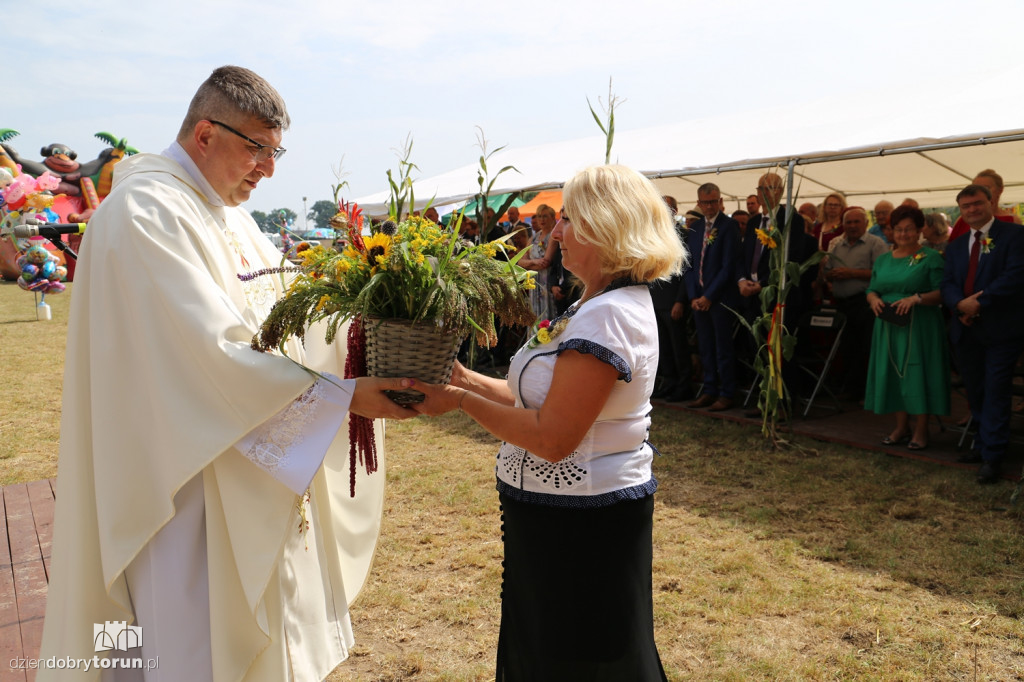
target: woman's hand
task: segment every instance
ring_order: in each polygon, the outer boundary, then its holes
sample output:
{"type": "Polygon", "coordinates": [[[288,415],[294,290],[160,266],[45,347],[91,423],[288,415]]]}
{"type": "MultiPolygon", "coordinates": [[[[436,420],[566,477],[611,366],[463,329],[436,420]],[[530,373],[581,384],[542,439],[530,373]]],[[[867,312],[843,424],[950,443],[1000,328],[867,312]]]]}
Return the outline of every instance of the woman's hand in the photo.
{"type": "Polygon", "coordinates": [[[412,389],[423,393],[425,397],[423,402],[414,404],[410,407],[420,414],[428,416],[437,416],[459,408],[461,402],[469,391],[465,389],[450,385],[424,383],[418,380],[413,380],[412,389]]]}
{"type": "Polygon", "coordinates": [[[919,301],[919,297],[916,295],[908,296],[898,300],[894,305],[897,313],[901,315],[907,314],[919,301]]]}
{"type": "Polygon", "coordinates": [[[870,294],[867,298],[870,307],[874,315],[877,317],[881,314],[885,306],[885,305],[881,298],[874,294],[870,294]]]}
{"type": "Polygon", "coordinates": [[[449,384],[454,387],[467,388],[466,381],[470,373],[456,358],[453,367],[451,377],[449,384]]]}

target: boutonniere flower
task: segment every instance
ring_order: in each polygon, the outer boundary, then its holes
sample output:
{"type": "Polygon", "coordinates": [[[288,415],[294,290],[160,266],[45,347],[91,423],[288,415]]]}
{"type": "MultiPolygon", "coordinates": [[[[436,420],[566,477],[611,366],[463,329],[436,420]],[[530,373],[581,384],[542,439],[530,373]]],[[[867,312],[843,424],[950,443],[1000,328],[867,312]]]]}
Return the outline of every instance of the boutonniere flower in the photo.
{"type": "Polygon", "coordinates": [[[526,346],[531,349],[535,348],[540,345],[544,345],[549,343],[560,335],[564,330],[568,323],[568,318],[559,318],[553,323],[549,320],[543,320],[537,323],[534,327],[534,332],[533,336],[526,346]]]}
{"type": "Polygon", "coordinates": [[[990,236],[986,236],[982,238],[982,247],[981,252],[984,254],[989,254],[994,246],[994,241],[990,236]]]}
{"type": "Polygon", "coordinates": [[[925,252],[920,251],[914,255],[910,260],[908,264],[909,267],[913,267],[925,258],[925,252]]]}
{"type": "Polygon", "coordinates": [[[713,244],[717,237],[718,228],[713,228],[705,234],[705,243],[708,247],[713,244]]]}
{"type": "Polygon", "coordinates": [[[755,229],[756,235],[761,244],[772,250],[777,247],[777,242],[767,231],[760,229],[755,229]]]}

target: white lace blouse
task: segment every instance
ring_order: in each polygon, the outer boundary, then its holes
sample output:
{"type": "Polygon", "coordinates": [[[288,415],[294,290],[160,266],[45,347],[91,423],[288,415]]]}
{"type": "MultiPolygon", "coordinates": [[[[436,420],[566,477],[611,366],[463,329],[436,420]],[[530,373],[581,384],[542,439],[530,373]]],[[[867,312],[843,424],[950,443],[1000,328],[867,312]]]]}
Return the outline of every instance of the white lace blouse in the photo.
{"type": "Polygon", "coordinates": [[[503,443],[497,456],[498,491],[521,501],[558,506],[581,507],[605,506],[621,500],[641,498],[653,493],[657,485],[650,469],[655,450],[647,440],[650,426],[651,397],[658,361],[658,336],[652,301],[647,284],[610,285],[605,292],[566,311],[567,323],[563,330],[546,344],[524,345],[511,361],[508,383],[519,407],[539,408],[547,397],[557,356],[566,349],[589,354],[619,370],[619,378],[600,414],[574,452],[557,463],[548,462],[513,444],[503,443]]]}

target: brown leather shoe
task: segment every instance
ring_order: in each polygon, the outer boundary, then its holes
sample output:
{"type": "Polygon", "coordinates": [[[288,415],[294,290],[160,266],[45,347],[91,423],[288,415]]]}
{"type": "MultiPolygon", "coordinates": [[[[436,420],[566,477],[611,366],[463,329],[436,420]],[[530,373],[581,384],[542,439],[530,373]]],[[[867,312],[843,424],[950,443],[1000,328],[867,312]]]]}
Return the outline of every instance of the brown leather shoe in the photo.
{"type": "Polygon", "coordinates": [[[710,412],[714,412],[728,410],[733,406],[733,399],[725,397],[721,397],[712,404],[706,409],[710,412]]]}
{"type": "Polygon", "coordinates": [[[703,394],[695,401],[686,406],[690,408],[704,408],[713,405],[717,401],[717,397],[707,394],[703,394]]]}

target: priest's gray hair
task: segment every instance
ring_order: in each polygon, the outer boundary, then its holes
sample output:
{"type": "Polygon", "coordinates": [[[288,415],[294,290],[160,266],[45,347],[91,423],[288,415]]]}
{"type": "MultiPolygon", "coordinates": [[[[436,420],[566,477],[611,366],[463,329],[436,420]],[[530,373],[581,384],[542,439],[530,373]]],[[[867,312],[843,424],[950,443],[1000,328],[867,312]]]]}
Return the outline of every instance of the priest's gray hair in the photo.
{"type": "Polygon", "coordinates": [[[178,141],[186,139],[200,120],[217,120],[229,124],[240,125],[239,116],[258,118],[268,129],[288,130],[290,119],[283,98],[267,81],[252,71],[241,67],[228,65],[217,68],[199,88],[193,98],[178,134],[178,141]]]}

